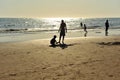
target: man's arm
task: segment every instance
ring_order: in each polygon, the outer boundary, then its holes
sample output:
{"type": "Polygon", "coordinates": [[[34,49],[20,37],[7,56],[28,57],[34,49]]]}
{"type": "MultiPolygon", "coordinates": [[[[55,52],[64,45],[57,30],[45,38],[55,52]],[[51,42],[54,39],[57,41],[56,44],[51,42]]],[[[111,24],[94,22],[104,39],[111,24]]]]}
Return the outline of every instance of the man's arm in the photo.
{"type": "Polygon", "coordinates": [[[65,28],[67,34],[67,27],[65,23],[65,28]]]}
{"type": "Polygon", "coordinates": [[[58,31],[59,33],[61,29],[61,24],[58,31]]]}

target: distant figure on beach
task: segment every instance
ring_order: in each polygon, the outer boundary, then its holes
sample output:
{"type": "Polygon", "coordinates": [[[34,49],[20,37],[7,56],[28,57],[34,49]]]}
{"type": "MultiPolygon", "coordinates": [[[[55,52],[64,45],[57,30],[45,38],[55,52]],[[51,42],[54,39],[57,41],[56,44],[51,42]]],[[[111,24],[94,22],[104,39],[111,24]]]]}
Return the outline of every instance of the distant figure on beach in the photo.
{"type": "Polygon", "coordinates": [[[87,32],[87,28],[85,23],[84,26],[84,31],[87,32]]]}
{"type": "Polygon", "coordinates": [[[52,47],[56,46],[57,43],[56,38],[58,36],[54,35],[52,39],[50,41],[51,46],[54,46],[52,47]]]}
{"type": "Polygon", "coordinates": [[[65,20],[61,20],[60,28],[59,28],[58,32],[60,32],[59,41],[60,44],[61,40],[61,36],[62,38],[62,43],[64,44],[65,33],[67,33],[67,29],[66,24],[64,21],[65,20]]]}
{"type": "Polygon", "coordinates": [[[83,27],[83,23],[81,21],[80,26],[83,27]]]}
{"type": "Polygon", "coordinates": [[[84,35],[86,38],[87,34],[87,28],[85,23],[84,25],[84,29],[85,33],[84,35]]]}
{"type": "Polygon", "coordinates": [[[109,24],[108,20],[106,20],[105,25],[105,35],[108,36],[108,32],[109,24]]]}

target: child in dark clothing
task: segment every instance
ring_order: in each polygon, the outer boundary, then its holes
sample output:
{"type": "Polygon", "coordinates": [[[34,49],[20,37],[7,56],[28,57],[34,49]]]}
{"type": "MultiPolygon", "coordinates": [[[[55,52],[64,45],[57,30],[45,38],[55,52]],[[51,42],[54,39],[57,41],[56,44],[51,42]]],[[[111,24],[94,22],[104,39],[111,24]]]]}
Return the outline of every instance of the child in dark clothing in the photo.
{"type": "Polygon", "coordinates": [[[50,42],[51,46],[55,46],[57,43],[56,38],[57,36],[55,34],[54,36],[51,40],[50,42]]]}

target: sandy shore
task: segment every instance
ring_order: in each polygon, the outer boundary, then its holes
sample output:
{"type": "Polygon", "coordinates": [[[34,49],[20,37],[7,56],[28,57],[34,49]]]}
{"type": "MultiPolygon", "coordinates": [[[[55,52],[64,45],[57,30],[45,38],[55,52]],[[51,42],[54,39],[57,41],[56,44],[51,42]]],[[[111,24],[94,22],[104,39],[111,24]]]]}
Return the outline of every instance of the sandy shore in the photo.
{"type": "Polygon", "coordinates": [[[99,37],[95,38],[89,37],[88,38],[82,37],[84,38],[66,39],[65,41],[66,45],[62,45],[54,47],[54,48],[49,46],[49,40],[36,40],[20,42],[4,43],[0,43],[0,80],[120,80],[120,37],[99,37]]]}

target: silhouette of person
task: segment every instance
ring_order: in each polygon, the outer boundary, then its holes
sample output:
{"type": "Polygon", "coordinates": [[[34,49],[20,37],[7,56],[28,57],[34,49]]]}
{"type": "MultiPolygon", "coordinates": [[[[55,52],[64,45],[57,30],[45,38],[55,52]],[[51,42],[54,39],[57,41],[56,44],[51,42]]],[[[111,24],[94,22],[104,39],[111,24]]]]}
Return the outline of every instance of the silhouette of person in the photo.
{"type": "Polygon", "coordinates": [[[56,38],[58,36],[54,35],[52,39],[50,41],[51,46],[54,46],[52,47],[56,46],[57,43],[56,38]]]}
{"type": "Polygon", "coordinates": [[[83,27],[83,23],[81,21],[80,26],[83,27]]]}
{"type": "Polygon", "coordinates": [[[84,31],[87,32],[87,28],[85,23],[84,26],[84,31]]]}
{"type": "Polygon", "coordinates": [[[60,28],[59,28],[58,32],[60,32],[59,41],[60,44],[61,40],[61,36],[62,38],[62,42],[64,45],[64,41],[65,33],[67,33],[67,29],[66,24],[64,21],[65,20],[61,20],[60,28]]]}
{"type": "Polygon", "coordinates": [[[105,25],[105,35],[108,36],[108,32],[109,24],[108,20],[106,20],[105,25]]]}
{"type": "Polygon", "coordinates": [[[84,35],[86,38],[87,34],[87,28],[85,23],[84,25],[84,31],[85,31],[84,35]]]}

